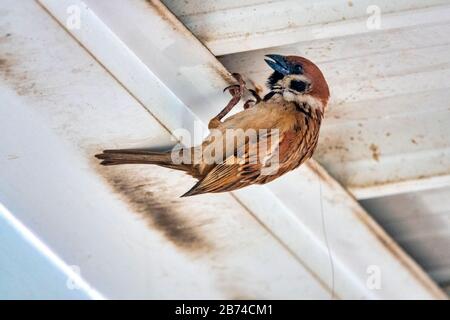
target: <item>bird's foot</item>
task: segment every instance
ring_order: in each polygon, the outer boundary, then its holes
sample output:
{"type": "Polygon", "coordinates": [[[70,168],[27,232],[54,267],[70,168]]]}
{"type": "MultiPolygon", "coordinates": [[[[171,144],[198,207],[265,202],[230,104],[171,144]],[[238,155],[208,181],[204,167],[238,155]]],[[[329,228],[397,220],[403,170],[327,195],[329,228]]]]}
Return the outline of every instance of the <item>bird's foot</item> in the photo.
{"type": "Polygon", "coordinates": [[[252,107],[257,103],[255,102],[257,101],[250,99],[246,101],[243,106],[244,110],[252,107]]]}
{"type": "Polygon", "coordinates": [[[253,96],[256,100],[250,99],[245,102],[243,107],[245,108],[243,109],[247,109],[253,106],[258,103],[262,100],[258,93],[255,90],[251,89],[247,89],[253,96]]]}
{"type": "Polygon", "coordinates": [[[224,91],[229,91],[232,96],[231,100],[229,102],[221,112],[215,117],[210,121],[208,126],[210,130],[216,128],[221,125],[221,121],[233,108],[233,107],[237,105],[243,96],[246,89],[247,90],[252,93],[256,100],[250,100],[246,101],[244,105],[244,109],[251,107],[254,103],[258,103],[261,99],[258,94],[254,90],[246,88],[246,84],[241,75],[237,73],[233,73],[234,78],[238,81],[238,84],[231,85],[225,88],[224,91]]]}
{"type": "Polygon", "coordinates": [[[242,97],[243,94],[246,88],[246,84],[242,77],[239,73],[232,73],[233,77],[238,81],[238,84],[231,85],[224,88],[223,92],[227,91],[234,97],[239,96],[239,98],[242,97]]]}
{"type": "Polygon", "coordinates": [[[259,103],[262,99],[256,91],[252,89],[247,88],[245,82],[242,77],[239,73],[233,73],[234,78],[238,81],[238,84],[231,85],[225,88],[223,91],[229,91],[229,92],[233,98],[232,101],[239,99],[238,102],[241,99],[244,94],[245,90],[249,91],[253,96],[256,100],[250,99],[246,101],[243,106],[245,110],[251,107],[255,104],[259,103]]]}

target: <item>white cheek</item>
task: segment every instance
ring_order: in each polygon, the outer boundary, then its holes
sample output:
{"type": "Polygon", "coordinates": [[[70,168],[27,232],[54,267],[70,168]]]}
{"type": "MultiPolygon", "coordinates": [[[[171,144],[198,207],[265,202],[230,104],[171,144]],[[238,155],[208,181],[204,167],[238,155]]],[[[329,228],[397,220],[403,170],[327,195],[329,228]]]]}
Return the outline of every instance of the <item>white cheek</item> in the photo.
{"type": "Polygon", "coordinates": [[[287,101],[295,101],[297,100],[297,96],[291,92],[287,91],[284,91],[283,94],[283,98],[287,101]]]}

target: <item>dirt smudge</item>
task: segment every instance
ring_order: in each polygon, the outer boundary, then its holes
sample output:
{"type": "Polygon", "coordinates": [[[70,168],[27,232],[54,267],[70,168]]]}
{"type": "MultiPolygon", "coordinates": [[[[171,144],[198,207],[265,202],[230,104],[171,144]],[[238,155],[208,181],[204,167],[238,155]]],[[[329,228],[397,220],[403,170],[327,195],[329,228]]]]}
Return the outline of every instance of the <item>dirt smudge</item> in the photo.
{"type": "Polygon", "coordinates": [[[114,167],[104,167],[94,162],[95,168],[107,182],[115,193],[136,213],[147,221],[151,228],[159,230],[165,238],[181,249],[193,253],[200,253],[209,252],[213,247],[213,243],[206,237],[204,227],[211,223],[210,219],[198,216],[193,216],[189,214],[189,205],[192,205],[192,199],[180,199],[174,190],[161,179],[156,176],[151,174],[151,170],[166,170],[155,167],[150,167],[144,168],[138,165],[114,167]]]}
{"type": "Polygon", "coordinates": [[[370,149],[372,153],[372,157],[375,161],[379,162],[380,152],[378,146],[372,143],[369,147],[369,149],[370,149]]]}
{"type": "Polygon", "coordinates": [[[162,19],[168,23],[169,23],[173,30],[175,30],[180,32],[190,37],[192,37],[193,36],[191,32],[186,28],[170,10],[168,7],[167,7],[162,3],[158,1],[148,0],[144,1],[155,11],[156,11],[157,15],[161,17],[162,19]]]}
{"type": "MultiPolygon", "coordinates": [[[[28,72],[21,64],[18,55],[15,53],[9,52],[4,50],[4,45],[0,53],[0,77],[3,78],[8,85],[13,90],[20,96],[35,95],[41,94],[41,92],[36,89],[36,83],[29,79],[28,72]]],[[[6,34],[6,35],[0,38],[2,40],[9,40],[10,34],[6,34]]]]}

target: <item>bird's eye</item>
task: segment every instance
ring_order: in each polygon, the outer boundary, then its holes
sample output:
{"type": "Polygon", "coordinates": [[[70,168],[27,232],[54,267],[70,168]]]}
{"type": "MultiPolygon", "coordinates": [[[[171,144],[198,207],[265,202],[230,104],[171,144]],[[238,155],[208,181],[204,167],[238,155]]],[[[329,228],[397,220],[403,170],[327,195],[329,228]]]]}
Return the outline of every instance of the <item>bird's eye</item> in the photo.
{"type": "Polygon", "coordinates": [[[303,81],[297,80],[292,80],[290,83],[290,88],[298,92],[302,92],[306,91],[309,86],[309,84],[303,81]]]}
{"type": "Polygon", "coordinates": [[[292,73],[295,74],[302,74],[303,72],[303,67],[300,65],[295,65],[292,69],[292,73]]]}

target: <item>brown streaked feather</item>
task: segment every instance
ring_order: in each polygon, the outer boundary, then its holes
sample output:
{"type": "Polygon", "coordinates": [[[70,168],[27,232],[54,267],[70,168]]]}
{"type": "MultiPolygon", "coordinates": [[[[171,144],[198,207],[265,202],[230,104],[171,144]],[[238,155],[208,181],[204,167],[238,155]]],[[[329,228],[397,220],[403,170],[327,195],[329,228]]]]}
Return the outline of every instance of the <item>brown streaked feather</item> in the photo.
{"type": "MultiPolygon", "coordinates": [[[[262,184],[272,181],[287,172],[296,168],[311,157],[317,144],[318,136],[323,113],[323,108],[314,109],[315,104],[309,100],[305,102],[290,101],[274,98],[267,101],[262,101],[251,108],[241,111],[219,123],[215,129],[222,133],[217,140],[212,133],[199,147],[182,149],[182,155],[188,155],[189,150],[191,157],[191,164],[177,164],[172,161],[171,152],[157,152],[137,150],[107,150],[95,157],[103,160],[102,165],[111,165],[131,163],[138,163],[155,164],[161,166],[183,171],[200,180],[182,197],[211,192],[215,193],[235,190],[253,184],[262,184]],[[229,140],[226,133],[227,129],[255,130],[257,134],[257,140],[248,139],[240,140],[237,146],[234,138],[229,140]],[[278,170],[270,174],[263,173],[263,169],[268,168],[267,163],[273,164],[278,153],[278,170]],[[274,137],[270,134],[270,129],[277,129],[279,133],[278,141],[274,146],[270,143],[274,137]],[[193,154],[201,153],[200,162],[193,161],[193,154]],[[259,148],[264,145],[273,147],[263,149],[263,154],[259,148]],[[251,161],[254,154],[258,155],[256,163],[251,161]],[[258,131],[261,129],[269,130],[264,132],[258,131]],[[243,148],[244,154],[238,154],[243,148]],[[215,152],[221,148],[223,152],[215,152]]],[[[327,101],[328,97],[324,100],[319,96],[327,92],[318,87],[317,96],[312,98],[317,101],[327,101]]]]}
{"type": "Polygon", "coordinates": [[[128,163],[140,163],[144,164],[163,163],[167,163],[171,162],[170,156],[170,152],[156,152],[144,150],[126,149],[117,149],[113,150],[105,150],[100,154],[95,155],[96,158],[103,160],[101,163],[103,165],[114,165],[128,163]]]}
{"type": "Polygon", "coordinates": [[[213,167],[206,175],[206,176],[190,189],[183,197],[205,193],[213,193],[235,190],[255,183],[263,183],[259,178],[265,176],[261,174],[261,169],[265,166],[262,162],[265,158],[267,163],[273,163],[274,156],[279,156],[279,162],[285,162],[287,153],[281,154],[280,150],[287,150],[297,135],[292,130],[279,135],[278,145],[271,145],[271,139],[273,138],[269,132],[263,134],[258,137],[257,141],[246,140],[245,144],[244,153],[240,158],[235,155],[228,156],[225,161],[213,167]],[[260,145],[267,145],[261,150],[260,145]]]}
{"type": "Polygon", "coordinates": [[[214,192],[229,191],[237,182],[237,173],[240,165],[231,165],[223,163],[216,166],[201,180],[194,185],[189,191],[181,196],[184,197],[210,192],[214,192]]]}
{"type": "Polygon", "coordinates": [[[192,176],[196,177],[195,172],[192,165],[188,164],[176,164],[172,162],[171,151],[163,152],[158,152],[146,150],[132,149],[115,149],[113,150],[105,150],[101,153],[95,155],[95,157],[102,160],[101,165],[108,166],[126,164],[154,164],[173,169],[184,171],[192,176]]]}

